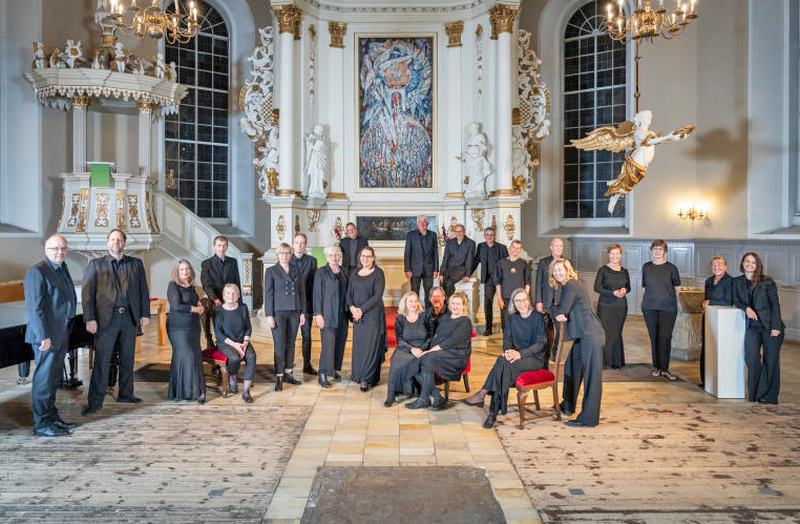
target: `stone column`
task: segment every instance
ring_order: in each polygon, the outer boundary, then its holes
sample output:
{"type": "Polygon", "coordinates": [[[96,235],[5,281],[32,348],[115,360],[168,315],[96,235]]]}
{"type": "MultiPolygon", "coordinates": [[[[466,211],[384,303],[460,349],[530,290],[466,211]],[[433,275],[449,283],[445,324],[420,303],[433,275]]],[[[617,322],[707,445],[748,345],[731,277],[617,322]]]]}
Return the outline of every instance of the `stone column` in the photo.
{"type": "Polygon", "coordinates": [[[138,168],[138,174],[144,178],[150,177],[151,161],[152,137],[152,117],[155,106],[154,102],[137,102],[137,106],[139,113],[138,131],[139,135],[138,168]]]}
{"type": "MultiPolygon", "coordinates": [[[[345,37],[347,30],[347,23],[330,21],[327,25],[330,39],[328,49],[321,50],[320,57],[326,61],[324,72],[319,78],[320,85],[324,85],[327,91],[324,95],[328,102],[323,106],[327,106],[327,117],[330,128],[329,138],[331,144],[339,144],[343,147],[330,148],[330,184],[327,198],[345,202],[347,192],[345,172],[345,148],[352,144],[352,138],[348,138],[345,114],[345,103],[331,101],[345,101],[345,75],[341,74],[344,69],[345,37]]],[[[327,238],[323,242],[329,242],[327,238]]]]}
{"type": "Polygon", "coordinates": [[[492,26],[492,33],[497,36],[496,56],[497,64],[497,85],[496,108],[497,121],[496,140],[496,180],[496,195],[513,194],[512,175],[512,80],[514,76],[514,71],[512,67],[512,49],[514,21],[520,7],[497,4],[490,11],[490,19],[492,26]]]}
{"type": "Polygon", "coordinates": [[[444,24],[448,39],[447,52],[447,69],[448,67],[446,104],[447,118],[446,122],[447,136],[446,172],[450,175],[444,178],[442,185],[446,194],[461,197],[463,176],[462,169],[462,162],[456,158],[462,156],[462,136],[464,132],[462,98],[462,35],[464,27],[464,21],[457,21],[444,24]]]}
{"type": "Polygon", "coordinates": [[[272,7],[279,24],[279,104],[280,114],[279,131],[280,135],[279,156],[279,188],[277,194],[281,196],[300,195],[297,182],[299,177],[295,170],[296,143],[295,130],[295,115],[297,86],[295,86],[295,56],[294,41],[300,37],[299,31],[302,14],[295,4],[272,7]]]}
{"type": "Polygon", "coordinates": [[[87,138],[86,126],[87,110],[89,103],[89,97],[85,95],[75,95],[70,100],[73,111],[72,124],[73,122],[73,165],[72,172],[76,173],[87,172],[86,160],[87,138]]]}

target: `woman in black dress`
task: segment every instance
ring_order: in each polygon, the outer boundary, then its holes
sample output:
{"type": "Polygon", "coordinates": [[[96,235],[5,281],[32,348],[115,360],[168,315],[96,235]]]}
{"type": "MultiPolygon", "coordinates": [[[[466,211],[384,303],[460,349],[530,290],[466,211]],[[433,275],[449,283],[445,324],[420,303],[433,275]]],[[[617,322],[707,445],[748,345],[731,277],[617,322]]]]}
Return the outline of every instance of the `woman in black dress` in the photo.
{"type": "Polygon", "coordinates": [[[316,324],[320,330],[321,340],[320,364],[318,372],[318,384],[324,388],[330,388],[331,384],[328,379],[341,380],[340,375],[336,372],[341,369],[347,335],[348,322],[347,299],[347,279],[340,264],[342,257],[341,249],[337,246],[328,246],[323,250],[328,264],[317,270],[314,276],[313,297],[313,308],[316,324]]]}
{"type": "Polygon", "coordinates": [[[745,361],[747,369],[748,399],[752,402],[778,404],[780,384],[780,368],[779,355],[784,336],[785,325],[782,320],[776,282],[769,277],[763,274],[763,263],[757,254],[750,252],[743,257],[739,268],[744,274],[735,278],[733,286],[733,297],[735,306],[745,311],[747,322],[744,345],[745,361]]]}
{"type": "Polygon", "coordinates": [[[727,272],[728,267],[725,258],[718,256],[712,257],[711,266],[712,276],[705,281],[705,291],[704,300],[702,306],[704,310],[703,317],[703,323],[701,337],[702,342],[701,346],[700,363],[700,386],[704,387],[705,371],[705,308],[710,305],[715,306],[733,306],[733,279],[727,272]]]}
{"type": "Polygon", "coordinates": [[[400,300],[398,311],[398,315],[395,320],[395,332],[397,345],[391,357],[388,384],[387,397],[384,403],[384,407],[391,407],[397,393],[413,394],[413,376],[416,372],[413,364],[429,347],[434,330],[434,325],[430,315],[424,312],[418,296],[415,292],[407,292],[400,300]]]}
{"type": "Polygon", "coordinates": [[[645,263],[642,269],[642,278],[643,296],[641,307],[650,339],[653,369],[650,374],[655,377],[660,375],[669,380],[676,380],[676,376],[669,371],[671,351],[671,338],[677,316],[677,295],[680,291],[681,281],[677,267],[664,259],[668,247],[664,240],[658,239],[653,241],[650,248],[652,257],[652,261],[645,263]]]}
{"type": "Polygon", "coordinates": [[[290,264],[292,249],[287,243],[281,243],[276,249],[279,263],[267,269],[264,278],[264,309],[266,320],[272,331],[275,355],[274,359],[276,375],[275,391],[281,391],[284,383],[299,385],[300,381],[293,377],[291,367],[294,361],[294,350],[298,328],[305,322],[306,294],[303,280],[300,271],[295,264],[290,264]]]}
{"type": "Polygon", "coordinates": [[[229,384],[231,392],[237,393],[237,377],[242,359],[245,360],[244,382],[242,396],[246,403],[252,403],[250,389],[254,379],[256,364],[256,354],[250,342],[252,331],[248,307],[243,303],[239,303],[240,292],[237,285],[232,283],[224,286],[222,296],[224,303],[214,310],[214,327],[218,350],[227,357],[227,366],[229,373],[229,384]]]}
{"type": "Polygon", "coordinates": [[[373,248],[366,246],[360,252],[357,272],[351,276],[349,284],[347,302],[354,323],[353,332],[351,381],[359,383],[362,392],[368,391],[370,387],[378,383],[380,376],[380,369],[386,350],[386,334],[383,295],[385,284],[384,272],[375,264],[375,257],[373,248]]]}
{"type": "Polygon", "coordinates": [[[436,375],[447,381],[459,380],[468,363],[471,352],[472,325],[467,313],[468,301],[466,295],[459,291],[450,296],[449,301],[450,314],[442,316],[439,320],[429,349],[421,353],[417,360],[418,370],[414,378],[419,382],[421,391],[419,399],[404,406],[410,409],[418,409],[428,407],[432,410],[438,410],[443,408],[446,402],[435,387],[435,379],[436,375]],[[433,404],[429,401],[432,394],[433,404]]]}
{"type": "Polygon", "coordinates": [[[605,343],[605,335],[601,324],[592,307],[592,302],[587,290],[578,280],[577,274],[568,260],[560,258],[553,260],[550,266],[550,285],[555,289],[563,289],[559,304],[551,308],[551,314],[556,322],[566,322],[564,329],[564,340],[573,340],[573,346],[566,360],[561,410],[567,415],[574,413],[581,382],[584,386],[584,394],[581,412],[576,419],[568,421],[567,425],[578,427],[592,427],[598,425],[602,393],[602,349],[605,343]]]}
{"type": "Polygon", "coordinates": [[[195,288],[195,273],[188,260],[180,259],[172,270],[171,281],[168,286],[167,294],[170,310],[167,321],[167,332],[172,348],[168,394],[168,400],[187,400],[196,399],[199,404],[205,403],[206,393],[200,337],[201,332],[200,317],[204,311],[195,288]]]}
{"type": "Polygon", "coordinates": [[[496,421],[498,412],[507,413],[508,391],[522,373],[542,369],[546,365],[545,324],[543,316],[533,308],[529,294],[522,287],[512,291],[508,307],[508,312],[503,339],[504,354],[498,356],[481,390],[473,395],[462,400],[466,405],[482,407],[487,394],[492,396],[489,413],[483,428],[491,428],[496,421]]]}
{"type": "Polygon", "coordinates": [[[598,270],[594,284],[594,291],[599,294],[597,309],[597,313],[606,334],[606,341],[603,351],[603,366],[619,369],[625,366],[624,347],[622,333],[628,310],[627,295],[631,289],[630,278],[627,269],[620,265],[622,247],[617,244],[611,244],[607,249],[609,262],[598,270]]]}

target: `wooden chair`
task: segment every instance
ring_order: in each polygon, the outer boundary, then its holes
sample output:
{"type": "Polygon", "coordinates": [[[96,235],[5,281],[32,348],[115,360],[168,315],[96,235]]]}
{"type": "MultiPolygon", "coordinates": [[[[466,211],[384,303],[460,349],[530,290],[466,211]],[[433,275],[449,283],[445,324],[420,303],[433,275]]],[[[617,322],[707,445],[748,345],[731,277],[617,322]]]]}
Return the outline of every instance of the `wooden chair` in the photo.
{"type": "Polygon", "coordinates": [[[204,363],[208,363],[211,367],[211,374],[217,376],[217,387],[219,392],[223,398],[227,398],[230,394],[229,387],[229,372],[227,366],[227,357],[215,347],[211,347],[202,351],[204,363]]]}
{"type": "MultiPolygon", "coordinates": [[[[519,429],[524,427],[526,411],[536,415],[533,419],[551,416],[556,420],[561,420],[561,415],[559,402],[558,385],[562,367],[561,361],[563,350],[564,325],[562,321],[558,334],[558,340],[556,345],[554,362],[555,366],[554,372],[547,369],[525,372],[518,377],[515,383],[517,391],[520,418],[519,429]],[[553,413],[541,412],[538,390],[552,388],[553,403],[553,413]],[[532,411],[526,408],[526,400],[530,392],[533,392],[536,410],[532,411]]],[[[546,335],[546,343],[548,348],[553,348],[552,344],[555,339],[556,329],[551,319],[547,316],[546,335]]]]}

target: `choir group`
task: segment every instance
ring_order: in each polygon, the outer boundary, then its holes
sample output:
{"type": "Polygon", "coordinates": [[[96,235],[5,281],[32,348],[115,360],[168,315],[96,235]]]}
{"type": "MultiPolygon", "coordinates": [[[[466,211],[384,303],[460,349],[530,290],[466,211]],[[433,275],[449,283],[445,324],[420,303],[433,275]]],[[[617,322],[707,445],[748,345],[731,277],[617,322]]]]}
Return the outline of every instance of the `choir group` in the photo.
{"type": "MultiPolygon", "coordinates": [[[[508,394],[520,374],[548,367],[551,348],[546,347],[546,318],[551,319],[573,345],[565,362],[562,410],[568,416],[576,412],[581,383],[584,390],[580,414],[566,424],[587,428],[599,424],[603,367],[625,367],[622,333],[628,309],[629,273],[620,263],[623,248],[615,243],[607,247],[609,262],[598,270],[593,289],[598,295],[596,308],[568,258],[563,256],[564,242],[557,237],[550,242],[550,256],[541,259],[533,276],[521,254],[523,244],[516,239],[507,247],[496,241],[494,228],[487,228],[479,245],[466,236],[463,225],[456,226],[439,263],[437,234],[428,229],[428,219],[422,215],[406,238],[404,263],[411,290],[401,298],[394,326],[396,345],[390,361],[385,407],[391,407],[400,395],[413,399],[405,408],[440,410],[447,404],[436,386],[436,379],[459,380],[469,363],[473,331],[467,295],[455,288],[480,266],[486,318],[485,335],[492,335],[494,298],[498,301],[503,338],[502,349],[479,392],[461,400],[469,406],[483,406],[487,395],[492,397],[484,427],[493,427],[499,413],[507,412],[508,394]],[[419,299],[423,287],[425,304],[419,299]]],[[[377,384],[388,347],[384,302],[385,274],[375,261],[375,251],[350,222],[339,245],[324,248],[325,266],[318,268],[317,259],[306,253],[306,236],[301,233],[276,248],[278,262],[264,272],[264,314],[274,341],[275,390],[302,383],[294,375],[296,336],[301,331],[304,374],[316,375],[321,388],[332,388],[330,380],[340,381],[349,324],[353,324],[351,378],[365,392],[377,384]],[[311,323],[320,330],[321,345],[318,371],[311,363],[311,323]]],[[[200,280],[205,297],[198,297],[194,267],[186,260],[176,262],[167,291],[170,310],[166,326],[172,349],[168,399],[206,401],[201,338],[226,356],[231,392],[238,393],[238,374],[244,361],[242,399],[249,404],[256,366],[249,310],[242,301],[237,261],[227,256],[228,240],[221,235],[213,241],[214,255],[202,263],[200,280]]],[[[91,260],[83,277],[82,308],[87,331],[95,335],[95,359],[84,415],[96,412],[103,406],[113,351],[119,351],[119,402],[141,403],[132,390],[136,331],[149,324],[149,294],[143,261],[124,254],[126,234],[116,229],[107,234],[108,255],[91,260]]],[[[78,299],[65,261],[68,246],[63,238],[55,235],[45,242],[45,259],[28,270],[24,284],[29,321],[25,340],[33,346],[37,364],[31,393],[35,435],[64,436],[77,425],[60,419],[54,401],[68,340],[68,324],[75,314],[78,299]]],[[[734,305],[746,312],[745,359],[748,371],[748,400],[777,404],[779,389],[779,353],[784,333],[775,281],[763,274],[763,265],[757,253],[747,253],[740,263],[741,276],[731,278],[723,257],[713,257],[703,305],[734,305]]],[[[653,258],[642,267],[642,310],[651,342],[653,376],[676,380],[669,369],[672,337],[681,282],[677,267],[666,260],[667,243],[658,239],[649,247],[653,258]]]]}

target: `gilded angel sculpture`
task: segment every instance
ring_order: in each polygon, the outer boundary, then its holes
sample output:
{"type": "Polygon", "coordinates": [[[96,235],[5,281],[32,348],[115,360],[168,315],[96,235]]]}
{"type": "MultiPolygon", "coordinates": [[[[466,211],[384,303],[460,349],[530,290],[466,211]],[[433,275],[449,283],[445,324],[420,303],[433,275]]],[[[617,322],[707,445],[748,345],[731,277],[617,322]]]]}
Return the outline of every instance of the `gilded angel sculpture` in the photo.
{"type": "Polygon", "coordinates": [[[613,213],[614,208],[619,198],[629,193],[646,175],[647,169],[654,156],[654,146],[663,143],[675,142],[685,139],[694,129],[693,125],[684,126],[666,135],[657,134],[649,129],[652,119],[652,111],[644,110],[636,113],[633,122],[626,121],[617,126],[604,126],[592,131],[584,138],[571,140],[572,145],[576,148],[589,151],[596,150],[605,150],[615,153],[627,150],[624,163],[616,180],[607,182],[609,187],[604,196],[611,196],[608,207],[609,213],[613,213]]]}

